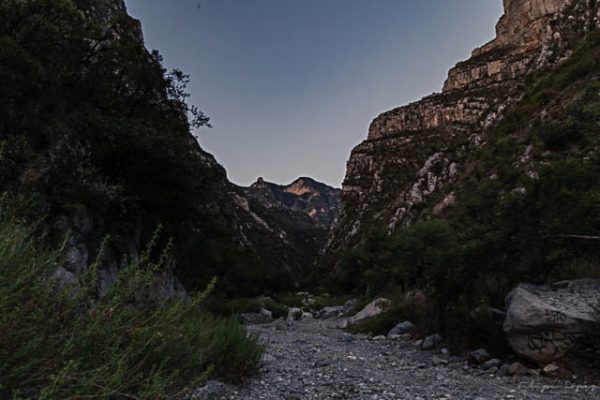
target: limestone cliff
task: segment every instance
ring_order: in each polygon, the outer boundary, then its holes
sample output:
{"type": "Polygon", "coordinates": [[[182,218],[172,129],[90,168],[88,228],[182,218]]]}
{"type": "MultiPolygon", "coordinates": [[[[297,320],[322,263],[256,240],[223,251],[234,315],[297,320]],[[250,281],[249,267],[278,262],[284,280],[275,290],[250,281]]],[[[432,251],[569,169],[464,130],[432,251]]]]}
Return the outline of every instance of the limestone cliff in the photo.
{"type": "Polygon", "coordinates": [[[472,57],[451,69],[441,93],[429,96],[417,102],[381,114],[371,123],[367,140],[355,147],[347,164],[338,220],[332,229],[327,249],[329,255],[358,243],[374,231],[384,229],[391,233],[400,227],[443,213],[456,200],[451,187],[457,176],[466,171],[466,157],[485,143],[487,133],[524,94],[527,80],[538,72],[559,65],[570,56],[575,43],[589,31],[597,27],[600,17],[597,2],[585,0],[504,0],[504,14],[498,23],[496,39],[473,51],[472,57]]]}

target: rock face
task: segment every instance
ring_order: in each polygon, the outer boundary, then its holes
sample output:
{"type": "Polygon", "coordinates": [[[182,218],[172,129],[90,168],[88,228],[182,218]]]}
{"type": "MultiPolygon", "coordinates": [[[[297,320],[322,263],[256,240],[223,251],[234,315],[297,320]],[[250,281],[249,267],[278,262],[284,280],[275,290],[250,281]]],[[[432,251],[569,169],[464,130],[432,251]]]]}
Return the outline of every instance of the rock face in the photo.
{"type": "Polygon", "coordinates": [[[504,15],[498,23],[496,39],[474,51],[470,59],[456,65],[449,73],[442,92],[426,97],[419,101],[381,114],[371,123],[367,140],[355,147],[347,164],[338,219],[332,230],[326,252],[332,255],[343,249],[354,246],[374,231],[384,229],[391,232],[425,218],[441,215],[455,203],[455,194],[451,189],[453,183],[464,169],[467,156],[485,143],[486,133],[500,121],[505,111],[522,97],[525,89],[523,79],[540,69],[556,65],[572,53],[567,43],[573,43],[598,24],[598,7],[597,2],[569,0],[504,0],[504,15]]]}
{"type": "Polygon", "coordinates": [[[325,229],[328,230],[336,217],[340,198],[341,190],[316,181],[311,178],[302,177],[287,185],[278,185],[273,183],[267,182],[260,178],[248,188],[243,188],[248,197],[255,199],[261,203],[265,208],[281,208],[290,210],[290,212],[297,212],[304,213],[325,229]]]}
{"type": "Polygon", "coordinates": [[[543,364],[549,363],[563,356],[579,344],[584,345],[591,334],[597,334],[600,327],[600,318],[595,308],[600,302],[600,280],[580,280],[560,283],[551,287],[527,285],[522,285],[513,290],[507,297],[507,313],[504,325],[504,329],[507,339],[514,350],[525,357],[543,364]]]}

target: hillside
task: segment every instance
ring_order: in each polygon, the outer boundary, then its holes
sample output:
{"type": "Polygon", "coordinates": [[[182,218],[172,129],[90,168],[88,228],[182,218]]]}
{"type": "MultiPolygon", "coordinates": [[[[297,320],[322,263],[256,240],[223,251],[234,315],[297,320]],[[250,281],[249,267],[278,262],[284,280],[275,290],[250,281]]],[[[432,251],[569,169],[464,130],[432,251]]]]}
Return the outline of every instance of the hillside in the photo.
{"type": "MultiPolygon", "coordinates": [[[[185,88],[189,78],[180,71],[167,71],[162,67],[159,53],[145,50],[139,21],[128,16],[123,0],[42,1],[30,2],[17,6],[11,1],[2,2],[2,41],[0,76],[2,80],[0,115],[2,150],[0,187],[18,202],[29,204],[22,210],[34,219],[44,219],[54,243],[60,243],[68,233],[65,251],[67,260],[57,273],[64,282],[76,282],[103,248],[99,286],[106,291],[127,259],[138,258],[158,227],[162,226],[158,247],[165,246],[171,237],[174,247],[173,270],[175,274],[164,281],[163,296],[185,296],[185,289],[200,289],[215,276],[220,278],[218,287],[227,293],[239,295],[296,287],[300,271],[315,258],[320,246],[315,243],[291,243],[281,234],[286,230],[304,234],[294,221],[285,220],[286,227],[278,227],[281,218],[272,218],[268,225],[250,209],[243,190],[230,183],[222,166],[199,146],[190,129],[208,125],[208,118],[188,103],[185,88]]],[[[317,240],[311,232],[305,240],[321,242],[325,230],[319,230],[317,240]]],[[[326,223],[332,216],[332,208],[323,213],[326,223]]]]}

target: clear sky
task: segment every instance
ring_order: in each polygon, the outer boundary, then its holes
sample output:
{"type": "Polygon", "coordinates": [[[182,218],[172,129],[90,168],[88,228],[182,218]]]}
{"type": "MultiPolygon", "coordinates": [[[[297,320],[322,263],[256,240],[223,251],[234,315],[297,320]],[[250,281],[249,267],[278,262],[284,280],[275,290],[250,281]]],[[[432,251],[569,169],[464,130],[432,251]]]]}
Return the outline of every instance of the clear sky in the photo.
{"type": "Polygon", "coordinates": [[[335,186],[340,186],[351,149],[365,139],[370,121],[380,113],[440,90],[449,68],[459,61],[468,58],[471,50],[493,38],[495,24],[503,11],[500,0],[126,0],[130,13],[141,20],[148,49],[158,49],[164,57],[167,68],[180,68],[191,75],[191,102],[210,116],[214,128],[197,131],[201,145],[223,164],[233,182],[247,186],[261,176],[276,183],[289,183],[299,176],[309,176],[335,186]]]}

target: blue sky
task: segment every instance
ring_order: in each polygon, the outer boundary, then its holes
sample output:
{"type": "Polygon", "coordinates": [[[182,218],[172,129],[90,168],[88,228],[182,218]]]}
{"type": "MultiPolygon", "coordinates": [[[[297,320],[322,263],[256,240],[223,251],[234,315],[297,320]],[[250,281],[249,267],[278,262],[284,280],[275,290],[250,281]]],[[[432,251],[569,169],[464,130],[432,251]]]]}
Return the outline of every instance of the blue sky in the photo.
{"type": "Polygon", "coordinates": [[[147,47],[161,51],[167,68],[180,68],[191,75],[191,102],[210,116],[214,128],[197,131],[201,145],[223,164],[233,182],[247,186],[260,176],[278,183],[288,183],[300,176],[309,176],[335,186],[341,185],[351,148],[366,138],[368,125],[378,114],[440,90],[449,68],[459,61],[468,58],[471,50],[493,38],[495,24],[502,11],[502,0],[198,0],[172,0],[125,0],[133,17],[141,19],[147,47]]]}

